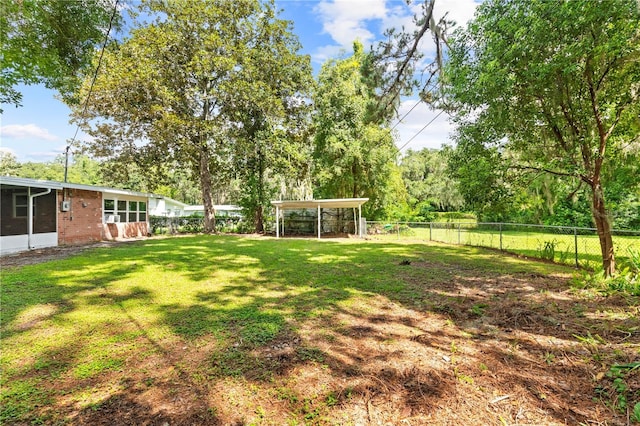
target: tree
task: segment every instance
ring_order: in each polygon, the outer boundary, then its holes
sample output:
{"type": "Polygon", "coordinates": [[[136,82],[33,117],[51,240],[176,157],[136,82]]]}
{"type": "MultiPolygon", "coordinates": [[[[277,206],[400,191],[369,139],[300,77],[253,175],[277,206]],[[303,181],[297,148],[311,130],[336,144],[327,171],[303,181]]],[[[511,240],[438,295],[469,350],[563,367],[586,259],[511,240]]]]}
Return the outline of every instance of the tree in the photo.
{"type": "Polygon", "coordinates": [[[344,59],[327,61],[323,66],[318,77],[318,82],[313,98],[315,110],[314,121],[315,136],[314,171],[316,189],[314,193],[322,197],[335,198],[367,197],[371,200],[364,206],[366,216],[373,218],[384,217],[390,204],[395,197],[394,192],[389,190],[394,184],[393,179],[399,180],[399,174],[393,172],[396,168],[395,161],[398,152],[394,145],[392,134],[384,118],[370,112],[375,111],[372,107],[377,101],[363,76],[362,69],[366,56],[360,43],[355,41],[353,56],[344,59]]]}
{"type": "Polygon", "coordinates": [[[447,169],[447,159],[443,151],[425,148],[419,151],[408,150],[401,160],[400,167],[409,198],[410,205],[415,208],[422,203],[430,204],[435,209],[441,211],[455,211],[461,209],[464,205],[464,201],[458,190],[457,183],[450,176],[447,169]]]}
{"type": "MultiPolygon", "coordinates": [[[[0,175],[5,175],[26,178],[56,181],[62,181],[64,177],[64,170],[65,158],[61,155],[57,157],[52,161],[46,162],[26,162],[20,163],[13,154],[0,151],[0,175]]],[[[80,155],[75,155],[69,166],[69,181],[75,183],[94,185],[103,183],[100,176],[100,164],[94,160],[86,156],[80,155]]]]}
{"type": "Polygon", "coordinates": [[[305,145],[308,141],[309,105],[303,100],[308,97],[313,84],[309,57],[298,54],[302,46],[293,34],[290,21],[275,19],[274,8],[266,8],[254,23],[256,36],[250,44],[252,57],[244,69],[245,81],[233,104],[234,110],[233,122],[234,130],[232,134],[236,141],[234,149],[235,164],[237,175],[244,182],[241,203],[249,217],[253,217],[256,232],[264,232],[264,212],[277,188],[272,179],[275,175],[283,175],[287,178],[295,178],[310,159],[305,145]]]}
{"type": "MultiPolygon", "coordinates": [[[[205,212],[205,232],[213,232],[215,227],[214,194],[234,178],[233,163],[238,120],[238,106],[253,96],[268,99],[270,86],[265,81],[272,78],[260,64],[264,57],[260,52],[271,52],[270,37],[261,37],[260,19],[274,24],[279,21],[273,12],[274,4],[255,0],[232,0],[168,2],[149,0],[140,4],[140,11],[154,18],[150,24],[137,26],[122,44],[109,46],[104,56],[104,70],[96,80],[90,105],[85,116],[75,115],[95,139],[87,146],[95,156],[114,160],[122,166],[135,162],[149,176],[166,176],[166,162],[176,162],[189,168],[199,180],[205,212]]],[[[85,80],[84,91],[88,90],[89,82],[85,80]]]]}
{"type": "MultiPolygon", "coordinates": [[[[544,0],[519,1],[503,0],[490,0],[479,6],[475,18],[464,31],[457,31],[450,40],[450,54],[442,80],[445,85],[445,98],[455,113],[458,126],[462,128],[483,128],[492,130],[490,137],[476,142],[514,153],[512,167],[522,171],[543,172],[578,181],[589,188],[593,221],[598,231],[605,274],[610,276],[615,270],[614,248],[611,233],[611,220],[606,202],[603,176],[619,166],[623,147],[638,145],[638,121],[640,110],[640,16],[637,2],[612,0],[555,2],[544,0]]],[[[488,132],[475,132],[476,135],[488,136],[488,132]]]]}
{"type": "Polygon", "coordinates": [[[0,2],[0,46],[2,69],[0,73],[0,103],[20,105],[21,95],[15,87],[20,84],[36,84],[43,83],[46,87],[58,90],[67,101],[72,102],[75,90],[81,81],[81,76],[89,71],[96,46],[104,42],[105,34],[110,27],[120,27],[121,17],[113,0],[22,0],[0,2]]]}
{"type": "Polygon", "coordinates": [[[17,172],[20,168],[20,164],[17,160],[17,157],[13,153],[6,151],[0,150],[0,176],[17,176],[17,172]]]}

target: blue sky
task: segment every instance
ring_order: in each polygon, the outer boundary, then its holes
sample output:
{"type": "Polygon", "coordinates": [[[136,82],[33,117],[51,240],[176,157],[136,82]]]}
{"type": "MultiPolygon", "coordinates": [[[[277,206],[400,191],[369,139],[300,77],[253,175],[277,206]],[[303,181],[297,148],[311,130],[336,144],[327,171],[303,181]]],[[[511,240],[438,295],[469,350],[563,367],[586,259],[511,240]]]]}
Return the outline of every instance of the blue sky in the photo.
{"type": "MultiPolygon", "coordinates": [[[[422,1],[414,0],[414,4],[407,6],[405,0],[277,0],[277,6],[283,10],[281,17],[293,21],[295,30],[303,46],[303,53],[311,55],[316,73],[324,61],[345,51],[350,52],[354,39],[359,39],[367,48],[378,39],[386,28],[405,26],[412,29],[411,17],[421,7],[422,1]]],[[[19,161],[50,161],[63,153],[68,142],[75,135],[76,127],[69,124],[69,108],[55,97],[56,93],[41,86],[19,87],[23,95],[22,107],[17,108],[4,104],[0,124],[0,150],[8,151],[16,155],[19,161]]],[[[425,147],[436,148],[449,142],[451,127],[447,120],[446,114],[442,114],[404,148],[417,150],[425,147]]],[[[401,147],[437,115],[438,111],[432,111],[424,105],[419,105],[396,128],[397,133],[396,144],[401,147]]],[[[435,12],[437,19],[448,11],[448,17],[463,25],[472,18],[476,5],[476,0],[437,0],[435,12]]],[[[402,101],[399,113],[401,117],[418,102],[416,98],[408,98],[402,101]]],[[[434,52],[434,48],[429,40],[420,47],[427,57],[434,52]]],[[[81,140],[87,137],[80,132],[77,139],[81,140]]]]}

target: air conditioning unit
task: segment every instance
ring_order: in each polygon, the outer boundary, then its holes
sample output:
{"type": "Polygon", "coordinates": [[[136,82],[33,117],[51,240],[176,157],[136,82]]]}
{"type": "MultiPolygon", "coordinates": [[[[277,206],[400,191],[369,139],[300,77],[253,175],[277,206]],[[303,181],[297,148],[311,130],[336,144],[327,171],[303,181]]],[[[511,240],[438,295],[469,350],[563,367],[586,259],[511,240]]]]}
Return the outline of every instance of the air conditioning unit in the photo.
{"type": "Polygon", "coordinates": [[[70,211],[71,205],[71,201],[69,200],[63,200],[60,205],[60,209],[62,212],[66,212],[70,211]]]}
{"type": "Polygon", "coordinates": [[[117,215],[107,215],[106,219],[106,223],[116,223],[120,222],[120,217],[117,215]]]}

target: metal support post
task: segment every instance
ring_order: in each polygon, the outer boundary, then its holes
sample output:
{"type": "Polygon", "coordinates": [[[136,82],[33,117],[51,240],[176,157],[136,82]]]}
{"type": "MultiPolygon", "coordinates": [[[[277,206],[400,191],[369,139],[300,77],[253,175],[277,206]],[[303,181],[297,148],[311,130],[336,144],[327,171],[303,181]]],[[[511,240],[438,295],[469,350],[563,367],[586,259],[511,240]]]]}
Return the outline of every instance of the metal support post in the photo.
{"type": "Polygon", "coordinates": [[[574,238],[575,258],[575,262],[576,268],[579,268],[578,249],[578,241],[577,228],[574,227],[574,238]]]}

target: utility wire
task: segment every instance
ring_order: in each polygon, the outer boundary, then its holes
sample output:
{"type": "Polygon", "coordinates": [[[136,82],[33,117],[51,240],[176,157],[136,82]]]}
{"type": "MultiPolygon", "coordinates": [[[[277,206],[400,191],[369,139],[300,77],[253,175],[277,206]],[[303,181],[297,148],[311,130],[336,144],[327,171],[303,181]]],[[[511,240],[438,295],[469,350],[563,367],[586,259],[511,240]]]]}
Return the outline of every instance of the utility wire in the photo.
{"type": "MultiPolygon", "coordinates": [[[[398,119],[391,129],[392,130],[396,128],[407,116],[408,115],[419,105],[423,102],[420,98],[419,96],[418,99],[414,105],[413,105],[409,111],[405,112],[403,116],[398,119]]],[[[427,89],[430,85],[428,81],[422,89],[423,90],[427,89]]]]}
{"type": "Polygon", "coordinates": [[[399,119],[396,123],[391,129],[392,130],[394,130],[409,114],[410,113],[422,102],[420,99],[418,99],[412,108],[399,119]]]}
{"type": "Polygon", "coordinates": [[[407,145],[421,133],[431,124],[441,115],[446,111],[442,110],[431,120],[421,129],[406,142],[398,150],[398,152],[402,151],[407,145]]]}
{"type": "MultiPolygon", "coordinates": [[[[81,117],[85,116],[87,108],[92,92],[101,64],[105,50],[117,11],[118,1],[120,0],[115,0],[113,10],[103,44],[102,45],[98,63],[95,69],[90,88],[84,103],[81,117]]],[[[75,141],[81,124],[78,124],[73,137],[65,149],[65,158],[64,181],[66,184],[68,175],[68,167],[69,151],[71,146],[75,141]]]]}
{"type": "MultiPolygon", "coordinates": [[[[420,130],[414,135],[398,149],[398,152],[402,151],[407,145],[428,127],[432,123],[443,113],[446,111],[441,110],[435,117],[420,130]]],[[[392,130],[420,103],[419,100],[408,112],[404,114],[402,118],[392,127],[392,130]]],[[[506,7],[502,12],[499,19],[502,19],[508,10],[506,7]]],[[[506,54],[505,51],[499,58],[500,62],[506,54]]],[[[550,17],[546,14],[542,16],[547,19],[550,17]]]]}

